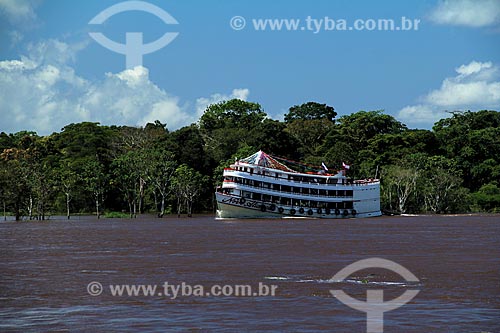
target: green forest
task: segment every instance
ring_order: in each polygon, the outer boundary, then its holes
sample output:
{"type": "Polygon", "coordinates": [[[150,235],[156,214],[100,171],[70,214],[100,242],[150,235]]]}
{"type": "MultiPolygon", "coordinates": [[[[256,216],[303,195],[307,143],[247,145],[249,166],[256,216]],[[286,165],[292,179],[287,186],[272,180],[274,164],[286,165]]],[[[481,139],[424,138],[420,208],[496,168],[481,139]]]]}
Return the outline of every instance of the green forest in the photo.
{"type": "Polygon", "coordinates": [[[209,105],[198,122],[174,131],[168,131],[168,124],[156,121],[143,127],[117,126],[103,126],[98,123],[85,122],[67,125],[58,132],[45,136],[29,131],[0,134],[0,199],[4,215],[13,215],[17,219],[44,219],[53,215],[94,214],[100,216],[126,215],[132,217],[145,213],[162,217],[167,214],[188,214],[215,211],[214,190],[221,182],[223,168],[238,158],[243,158],[261,150],[273,155],[318,166],[323,162],[331,169],[340,169],[343,161],[351,166],[347,176],[354,178],[380,178],[382,210],[392,213],[435,213],[500,212],[500,112],[490,110],[455,112],[435,123],[432,130],[412,129],[382,111],[362,111],[338,117],[333,106],[312,102],[290,107],[283,121],[270,119],[260,104],[235,99],[209,105]]]}

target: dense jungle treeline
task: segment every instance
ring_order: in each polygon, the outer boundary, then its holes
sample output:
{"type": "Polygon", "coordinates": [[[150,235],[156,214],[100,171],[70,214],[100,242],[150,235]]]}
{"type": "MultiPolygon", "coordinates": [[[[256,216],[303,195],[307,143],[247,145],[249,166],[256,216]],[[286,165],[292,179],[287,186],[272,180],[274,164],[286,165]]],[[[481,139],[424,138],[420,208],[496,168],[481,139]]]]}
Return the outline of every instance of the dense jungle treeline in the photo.
{"type": "Polygon", "coordinates": [[[197,123],[171,132],[164,123],[157,121],[142,128],[123,126],[105,126],[88,122],[67,125],[59,132],[44,137],[28,131],[0,135],[0,201],[4,212],[15,215],[17,220],[23,217],[42,219],[54,214],[94,213],[98,217],[105,212],[126,212],[131,216],[153,212],[160,216],[170,213],[214,212],[214,189],[221,181],[222,170],[237,157],[243,158],[261,149],[270,154],[313,165],[324,163],[331,169],[339,169],[343,161],[351,165],[348,175],[354,178],[381,178],[382,206],[385,211],[400,213],[424,213],[500,212],[500,111],[455,112],[448,118],[439,120],[431,130],[409,129],[395,118],[380,111],[362,111],[339,117],[332,106],[311,102],[291,107],[282,122],[270,119],[259,104],[235,99],[210,105],[197,123]]]}

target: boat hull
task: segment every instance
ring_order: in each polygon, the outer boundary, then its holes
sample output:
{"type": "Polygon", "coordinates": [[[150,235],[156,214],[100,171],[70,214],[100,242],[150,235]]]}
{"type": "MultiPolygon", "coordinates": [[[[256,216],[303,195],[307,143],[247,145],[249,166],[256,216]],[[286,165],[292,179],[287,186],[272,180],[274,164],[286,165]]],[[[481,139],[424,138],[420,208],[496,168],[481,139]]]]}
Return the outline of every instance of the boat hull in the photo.
{"type": "Polygon", "coordinates": [[[370,212],[348,209],[335,210],[313,209],[270,204],[254,200],[240,198],[233,196],[220,193],[216,193],[216,198],[218,207],[217,212],[217,218],[223,219],[226,218],[239,218],[243,219],[252,218],[323,218],[331,219],[338,218],[360,218],[382,216],[381,211],[370,211],[370,212]]]}

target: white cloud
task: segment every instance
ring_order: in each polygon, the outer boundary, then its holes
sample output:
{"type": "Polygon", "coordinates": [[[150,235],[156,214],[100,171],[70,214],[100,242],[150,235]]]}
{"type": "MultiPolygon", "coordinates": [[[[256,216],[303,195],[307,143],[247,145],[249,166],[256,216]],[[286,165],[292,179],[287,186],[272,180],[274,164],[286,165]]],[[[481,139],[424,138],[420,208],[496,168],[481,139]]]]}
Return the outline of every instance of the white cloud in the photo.
{"type": "Polygon", "coordinates": [[[97,119],[104,124],[123,124],[135,126],[141,126],[158,119],[167,123],[168,129],[175,129],[196,121],[186,108],[181,106],[177,97],[170,95],[150,81],[148,69],[140,66],[116,74],[108,73],[102,82],[94,83],[88,88],[86,94],[80,98],[80,105],[85,110],[89,111],[92,119],[97,119]]]}
{"type": "Polygon", "coordinates": [[[6,17],[8,21],[15,24],[20,23],[25,23],[29,21],[33,21],[37,18],[34,10],[36,6],[39,1],[25,0],[0,0],[0,13],[3,13],[6,17]]]}
{"type": "Polygon", "coordinates": [[[485,69],[489,69],[492,67],[492,63],[490,62],[483,63],[474,61],[467,65],[461,65],[460,67],[456,68],[456,72],[462,75],[469,75],[477,73],[485,69]]]}
{"type": "Polygon", "coordinates": [[[7,71],[26,70],[33,69],[37,67],[36,63],[33,62],[28,59],[21,60],[2,61],[0,61],[0,70],[7,71]]]}
{"type": "Polygon", "coordinates": [[[29,54],[29,59],[39,64],[50,64],[65,65],[70,62],[75,62],[77,53],[82,50],[88,45],[90,41],[86,40],[82,42],[70,44],[54,39],[48,39],[35,44],[31,43],[27,45],[27,50],[29,54]]]}
{"type": "Polygon", "coordinates": [[[422,126],[431,125],[440,119],[447,117],[447,113],[433,108],[432,106],[419,104],[420,105],[408,106],[405,107],[399,111],[398,118],[408,125],[415,126],[422,126]]]}
{"type": "Polygon", "coordinates": [[[188,108],[189,102],[182,105],[179,98],[171,95],[150,81],[148,69],[140,66],[117,73],[106,73],[101,80],[93,82],[79,76],[68,63],[74,60],[77,53],[84,45],[71,45],[55,40],[49,40],[31,46],[29,55],[16,60],[0,61],[0,118],[2,119],[0,131],[13,132],[23,130],[34,130],[41,134],[46,134],[59,130],[67,124],[85,121],[92,121],[107,125],[118,125],[141,126],[158,119],[164,123],[172,130],[196,122],[208,104],[226,99],[235,98],[247,99],[248,89],[235,89],[230,95],[214,94],[207,98],[196,99],[196,110],[188,108]]]}
{"type": "Polygon", "coordinates": [[[421,98],[422,103],[411,106],[407,106],[400,110],[398,115],[400,119],[411,126],[420,125],[431,125],[436,121],[448,115],[445,110],[453,111],[456,110],[473,110],[493,108],[497,108],[500,104],[500,81],[499,68],[490,62],[482,62],[472,61],[470,64],[462,65],[455,69],[457,73],[456,77],[445,78],[442,83],[439,89],[435,89],[421,98]]]}
{"type": "Polygon", "coordinates": [[[196,100],[196,112],[197,118],[201,117],[208,106],[225,100],[238,99],[246,101],[248,97],[249,93],[249,89],[233,89],[232,94],[228,95],[217,93],[212,95],[208,97],[201,97],[196,100]]]}
{"type": "Polygon", "coordinates": [[[434,8],[430,14],[430,19],[435,22],[441,24],[446,24],[473,27],[481,27],[494,25],[500,23],[500,1],[496,0],[443,0],[434,8]]]}
{"type": "Polygon", "coordinates": [[[484,63],[473,61],[470,63],[459,67],[455,69],[458,75],[454,77],[445,79],[440,88],[429,93],[424,100],[429,104],[444,107],[477,106],[492,107],[497,106],[500,102],[500,82],[494,80],[498,78],[498,67],[494,66],[489,62],[484,63]]]}
{"type": "Polygon", "coordinates": [[[19,44],[24,38],[24,34],[19,31],[15,30],[13,30],[7,33],[7,34],[11,41],[11,45],[13,46],[19,44]]]}

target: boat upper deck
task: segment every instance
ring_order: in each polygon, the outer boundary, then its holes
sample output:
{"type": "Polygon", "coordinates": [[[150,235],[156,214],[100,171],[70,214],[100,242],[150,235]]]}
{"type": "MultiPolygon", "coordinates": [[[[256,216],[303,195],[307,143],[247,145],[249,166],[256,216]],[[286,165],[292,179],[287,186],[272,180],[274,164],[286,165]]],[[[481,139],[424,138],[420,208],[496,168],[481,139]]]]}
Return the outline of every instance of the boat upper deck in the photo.
{"type": "Polygon", "coordinates": [[[229,167],[224,169],[224,176],[238,176],[248,178],[253,178],[253,176],[265,177],[270,181],[276,183],[301,183],[305,185],[315,184],[316,185],[340,185],[363,186],[378,184],[380,180],[376,179],[352,180],[345,176],[345,171],[341,170],[335,174],[329,174],[325,172],[313,173],[302,173],[294,171],[286,171],[279,169],[270,168],[239,161],[229,167]]]}

